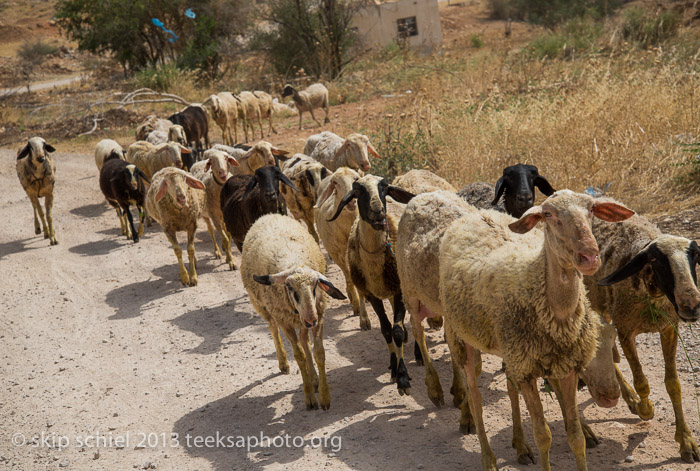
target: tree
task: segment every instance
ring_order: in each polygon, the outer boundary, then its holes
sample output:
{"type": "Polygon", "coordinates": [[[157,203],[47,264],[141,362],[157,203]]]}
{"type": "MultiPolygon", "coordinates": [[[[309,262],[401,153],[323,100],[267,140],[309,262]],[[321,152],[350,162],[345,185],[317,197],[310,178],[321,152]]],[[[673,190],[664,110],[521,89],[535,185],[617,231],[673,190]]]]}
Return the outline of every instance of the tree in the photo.
{"type": "Polygon", "coordinates": [[[360,4],[342,0],[271,0],[263,9],[260,16],[266,22],[257,30],[254,46],[265,51],[279,73],[288,75],[293,71],[301,69],[317,77],[324,75],[333,78],[337,77],[350,60],[348,56],[355,36],[350,29],[352,19],[360,4]]]}
{"type": "Polygon", "coordinates": [[[181,65],[195,69],[217,69],[220,61],[216,45],[218,41],[230,35],[239,33],[246,26],[247,0],[59,0],[57,4],[57,23],[68,37],[78,42],[79,49],[99,54],[111,54],[122,66],[126,72],[164,64],[169,61],[178,61],[181,65]],[[166,28],[174,32],[178,39],[152,23],[154,18],[161,21],[166,28]],[[197,18],[191,18],[184,14],[188,8],[195,12],[197,18]]]}

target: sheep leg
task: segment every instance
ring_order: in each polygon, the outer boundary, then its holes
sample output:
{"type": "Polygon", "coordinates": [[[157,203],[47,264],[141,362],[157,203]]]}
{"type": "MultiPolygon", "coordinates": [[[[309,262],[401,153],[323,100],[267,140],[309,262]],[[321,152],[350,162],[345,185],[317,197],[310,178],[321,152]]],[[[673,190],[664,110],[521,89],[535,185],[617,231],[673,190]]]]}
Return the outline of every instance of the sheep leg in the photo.
{"type": "Polygon", "coordinates": [[[230,270],[236,270],[237,268],[234,262],[231,249],[231,242],[226,230],[224,228],[221,220],[214,219],[213,223],[222,240],[222,247],[226,256],[226,261],[228,265],[230,270]]]}
{"type": "Polygon", "coordinates": [[[323,410],[328,410],[330,407],[330,390],[327,380],[325,364],[325,350],[323,344],[323,319],[320,319],[318,325],[312,329],[314,337],[314,357],[318,368],[318,372],[320,376],[320,382],[318,392],[320,405],[323,410]]]}
{"type": "Polygon", "coordinates": [[[576,397],[577,393],[578,377],[573,369],[567,376],[561,379],[549,379],[553,385],[556,392],[557,388],[561,391],[562,409],[563,415],[565,419],[565,426],[569,445],[575,456],[578,471],[587,471],[586,456],[586,440],[581,425],[576,397]]]}
{"type": "Polygon", "coordinates": [[[146,216],[145,210],[142,206],[137,206],[138,213],[139,215],[139,219],[140,223],[139,224],[138,235],[139,239],[143,235],[145,226],[144,224],[144,220],[146,216]]]}
{"type": "Polygon", "coordinates": [[[313,237],[316,242],[319,243],[319,237],[315,229],[313,212],[310,214],[307,213],[307,211],[303,211],[302,217],[306,225],[307,225],[308,231],[313,237]]]}
{"type": "Polygon", "coordinates": [[[272,336],[275,347],[277,357],[280,371],[284,374],[289,374],[289,362],[288,364],[286,353],[284,349],[279,330],[279,327],[275,320],[270,316],[268,316],[268,326],[272,336]]]}
{"type": "Polygon", "coordinates": [[[432,362],[427,348],[423,324],[422,323],[420,313],[421,308],[420,301],[416,299],[409,299],[407,302],[410,315],[410,321],[415,342],[418,346],[424,360],[426,378],[425,379],[428,395],[431,401],[436,407],[441,407],[445,404],[443,392],[438,375],[432,362]]]}
{"type": "Polygon", "coordinates": [[[352,282],[351,276],[345,262],[342,262],[340,268],[344,275],[346,283],[346,291],[351,302],[353,310],[353,315],[360,317],[360,326],[361,330],[371,330],[371,323],[366,310],[363,296],[359,294],[356,287],[352,282]]]}
{"type": "Polygon", "coordinates": [[[325,114],[325,118],[324,123],[330,123],[330,121],[328,117],[329,115],[329,103],[327,98],[324,104],[325,114]]]}
{"type": "Polygon", "coordinates": [[[549,471],[550,467],[549,452],[552,440],[550,430],[545,420],[542,406],[537,388],[536,377],[529,380],[520,382],[519,388],[524,398],[530,414],[534,432],[535,442],[539,452],[542,463],[542,471],[549,471]]]}
{"type": "Polygon", "coordinates": [[[261,113],[258,113],[257,118],[258,118],[258,122],[261,134],[261,139],[264,139],[265,135],[264,137],[263,125],[262,122],[261,113]]]}
{"type": "Polygon", "coordinates": [[[317,123],[320,128],[322,126],[320,122],[315,118],[315,116],[313,112],[313,108],[310,108],[309,111],[313,120],[317,123]]]}
{"type": "Polygon", "coordinates": [[[214,255],[216,259],[220,259],[222,255],[214,232],[214,228],[212,224],[211,219],[207,217],[203,217],[207,226],[208,232],[212,240],[214,247],[214,255]]]}
{"type": "Polygon", "coordinates": [[[276,129],[274,127],[272,121],[272,112],[273,114],[272,107],[268,116],[269,126],[268,136],[272,134],[271,133],[277,134],[278,133],[276,129]]]}
{"type": "Polygon", "coordinates": [[[302,130],[302,113],[301,109],[298,108],[300,107],[297,107],[299,115],[299,130],[302,130]]]}
{"type": "Polygon", "coordinates": [[[313,383],[306,364],[306,355],[300,343],[295,330],[292,326],[284,326],[282,327],[292,346],[294,352],[294,356],[302,376],[304,396],[307,410],[318,409],[319,405],[314,392],[313,383]]]}
{"type": "MultiPolygon", "coordinates": [[[[581,413],[579,411],[579,416],[582,430],[585,438],[586,444],[586,448],[589,449],[595,448],[600,443],[599,440],[588,424],[586,424],[583,420],[581,413]]],[[[564,411],[564,403],[563,396],[559,382],[551,382],[552,389],[554,390],[556,397],[562,411],[564,411]]],[[[566,422],[567,418],[564,416],[565,422],[565,427],[569,428],[568,427],[568,422],[566,422]]]]}
{"type": "Polygon", "coordinates": [[[407,339],[407,331],[404,324],[405,314],[406,310],[402,300],[401,293],[390,299],[394,315],[394,319],[392,331],[393,341],[396,347],[397,355],[397,388],[400,395],[410,395],[411,392],[410,379],[404,359],[403,349],[403,345],[407,339]]]}
{"type": "Polygon", "coordinates": [[[189,286],[196,286],[198,283],[198,277],[196,271],[196,263],[194,242],[196,229],[196,220],[192,225],[187,232],[187,250],[189,261],[189,286]]]}
{"type": "Polygon", "coordinates": [[[139,236],[137,232],[134,227],[133,218],[128,206],[122,208],[128,220],[130,231],[132,235],[132,239],[135,244],[139,241],[139,236]]]}
{"type": "Polygon", "coordinates": [[[129,229],[124,219],[122,211],[120,206],[116,205],[118,206],[113,206],[117,214],[120,224],[121,234],[127,237],[128,238],[130,238],[129,229]]]}
{"type": "Polygon", "coordinates": [[[49,237],[50,241],[50,245],[57,245],[58,243],[55,235],[55,231],[53,223],[52,213],[53,199],[53,194],[46,194],[44,203],[46,210],[46,217],[45,224],[47,223],[49,237]]]}
{"type": "Polygon", "coordinates": [[[486,471],[497,471],[496,458],[489,444],[487,435],[485,431],[483,419],[482,398],[478,387],[476,365],[476,349],[469,344],[465,344],[464,347],[463,363],[462,364],[466,377],[469,395],[468,402],[471,414],[475,421],[476,429],[481,449],[482,470],[486,471]]]}
{"type": "Polygon", "coordinates": [[[524,434],[524,431],[522,423],[518,390],[513,380],[506,375],[507,390],[511,405],[513,429],[512,447],[516,450],[518,462],[523,465],[536,464],[536,460],[524,434]]]}
{"type": "Polygon", "coordinates": [[[30,198],[34,210],[35,228],[35,232],[37,235],[41,232],[39,229],[39,221],[41,221],[41,226],[43,229],[44,238],[46,239],[49,238],[49,231],[44,212],[41,206],[38,196],[34,196],[30,198]]]}
{"type": "Polygon", "coordinates": [[[311,377],[314,391],[314,393],[318,393],[318,387],[319,381],[313,361],[313,357],[310,348],[309,329],[303,328],[300,331],[299,337],[306,356],[306,366],[311,377]]]}
{"type": "Polygon", "coordinates": [[[650,389],[647,378],[645,376],[640,362],[638,356],[635,344],[635,336],[631,335],[623,337],[618,331],[618,337],[624,353],[632,371],[634,388],[638,396],[632,397],[630,402],[628,402],[628,406],[631,412],[637,415],[644,420],[650,420],[654,415],[654,406],[649,400],[650,389]]]}
{"type": "Polygon", "coordinates": [[[692,463],[696,461],[700,461],[700,451],[686,424],[682,407],[681,386],[678,377],[676,367],[677,333],[675,325],[668,325],[660,331],[661,342],[665,364],[665,386],[671,400],[673,406],[676,424],[675,439],[680,445],[680,452],[682,460],[687,463],[692,463]]]}
{"type": "Polygon", "coordinates": [[[184,264],[182,257],[182,250],[177,240],[175,232],[165,231],[166,236],[170,242],[177,258],[179,267],[179,272],[181,281],[184,286],[188,286],[190,281],[189,276],[184,264]]]}
{"type": "Polygon", "coordinates": [[[392,326],[387,317],[382,300],[379,299],[369,294],[366,299],[369,301],[378,317],[380,322],[381,333],[384,337],[390,352],[390,361],[391,381],[392,383],[397,381],[397,365],[398,365],[396,353],[392,338],[392,326]]]}

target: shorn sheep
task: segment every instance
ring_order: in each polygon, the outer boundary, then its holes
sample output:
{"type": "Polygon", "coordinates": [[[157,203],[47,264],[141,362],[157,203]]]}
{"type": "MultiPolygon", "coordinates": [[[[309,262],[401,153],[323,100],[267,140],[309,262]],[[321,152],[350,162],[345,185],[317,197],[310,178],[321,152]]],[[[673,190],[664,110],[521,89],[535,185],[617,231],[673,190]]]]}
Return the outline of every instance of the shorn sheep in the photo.
{"type": "Polygon", "coordinates": [[[32,137],[24,147],[17,152],[16,171],[21,184],[32,204],[33,210],[35,234],[40,234],[43,230],[44,238],[50,240],[50,245],[58,244],[52,219],[53,194],[55,179],[55,163],[49,153],[55,152],[55,148],[49,144],[41,137],[32,137]],[[39,199],[43,196],[46,214],[42,209],[39,199]]]}
{"type": "Polygon", "coordinates": [[[446,337],[454,360],[463,365],[467,379],[468,403],[480,441],[483,470],[497,470],[495,456],[489,445],[483,422],[481,397],[477,382],[476,349],[503,357],[505,362],[508,388],[512,403],[517,403],[516,387],[522,392],[532,419],[535,439],[544,470],[550,470],[549,457],[551,434],[545,420],[536,382],[537,377],[544,376],[561,392],[568,440],[574,453],[579,471],[586,469],[585,441],[578,415],[576,400],[577,377],[595,354],[600,326],[598,315],[592,310],[586,297],[581,276],[594,274],[600,264],[597,244],[591,230],[593,216],[609,222],[621,221],[634,215],[632,211],[616,203],[596,201],[589,196],[561,189],[538,206],[534,206],[516,221],[495,211],[470,209],[468,214],[451,224],[446,230],[440,245],[440,299],[444,310],[446,337]],[[542,220],[544,237],[514,235],[531,231],[542,220]]]}
{"type": "Polygon", "coordinates": [[[287,209],[295,219],[304,221],[310,233],[318,243],[319,237],[314,226],[314,209],[322,180],[330,174],[327,168],[318,162],[303,154],[295,154],[282,165],[282,171],[299,190],[295,192],[283,185],[281,191],[287,205],[287,209]]]}
{"type": "Polygon", "coordinates": [[[700,249],[696,242],[680,237],[664,234],[643,216],[636,215],[617,225],[593,223],[593,233],[599,242],[602,268],[592,276],[584,278],[593,308],[610,317],[617,331],[620,343],[633,375],[634,390],[617,370],[623,397],[632,412],[647,421],[654,416],[654,407],[649,398],[650,388],[637,352],[635,339],[639,333],[659,333],[665,366],[665,386],[672,402],[675,418],[675,440],[680,444],[680,456],[687,464],[700,460],[700,451],[685,421],[682,405],[681,388],[676,368],[676,356],[679,322],[695,322],[700,316],[700,293],[697,288],[696,264],[700,263],[700,249]]]}
{"type": "Polygon", "coordinates": [[[250,126],[251,134],[251,140],[255,138],[255,133],[252,121],[256,117],[258,120],[260,131],[260,138],[263,139],[264,135],[262,125],[260,106],[258,98],[250,91],[243,91],[238,94],[233,96],[239,101],[239,105],[245,110],[245,118],[243,121],[244,133],[247,142],[248,138],[247,130],[250,126]]]}
{"type": "Polygon", "coordinates": [[[127,148],[126,161],[135,165],[142,170],[148,179],[152,180],[154,174],[163,168],[168,167],[172,167],[183,168],[182,153],[187,154],[191,151],[180,144],[172,143],[159,144],[155,146],[145,141],[137,141],[127,148]]]}
{"type": "Polygon", "coordinates": [[[398,221],[404,208],[403,204],[407,203],[414,195],[400,188],[389,185],[385,179],[372,175],[366,175],[352,183],[352,190],[341,199],[335,213],[328,221],[332,222],[338,218],[345,207],[357,198],[359,216],[353,224],[348,241],[347,256],[351,279],[361,297],[367,298],[379,318],[382,333],[389,349],[391,377],[392,381],[396,381],[399,394],[410,394],[410,380],[403,356],[403,346],[407,333],[403,324],[405,313],[392,245],[396,242],[398,221]],[[389,299],[394,313],[393,326],[389,321],[384,308],[382,299],[389,299]],[[397,203],[386,201],[387,196],[393,198],[397,203]]]}
{"type": "Polygon", "coordinates": [[[229,175],[228,166],[238,167],[239,165],[235,158],[222,151],[211,149],[204,152],[205,161],[199,162],[192,167],[192,175],[204,183],[206,190],[206,201],[205,210],[202,215],[215,248],[215,257],[220,259],[221,253],[214,232],[214,227],[222,240],[222,245],[230,271],[237,269],[233,260],[230,244],[230,240],[224,228],[223,215],[221,208],[220,199],[221,190],[229,175]]]}
{"type": "Polygon", "coordinates": [[[99,141],[95,148],[95,163],[98,169],[98,173],[100,172],[104,161],[112,154],[121,159],[125,158],[126,153],[118,142],[111,139],[104,139],[99,141]]]}
{"type": "Polygon", "coordinates": [[[157,130],[151,131],[145,140],[154,145],[162,144],[168,142],[176,142],[184,146],[188,143],[186,137],[183,126],[177,125],[172,125],[167,131],[157,130]]]}
{"type": "Polygon", "coordinates": [[[142,171],[137,168],[134,164],[130,164],[120,158],[121,153],[112,153],[107,157],[101,170],[99,180],[101,191],[110,205],[115,208],[120,222],[122,235],[132,239],[135,244],[143,234],[145,213],[143,209],[146,192],[146,185],[151,183],[142,171]],[[131,204],[136,206],[139,213],[140,223],[138,233],[134,227],[133,219],[130,209],[131,204]]]}
{"type": "Polygon", "coordinates": [[[330,393],[325,370],[325,353],[323,345],[324,314],[326,307],[326,294],[336,299],[345,299],[344,295],[325,277],[326,263],[318,245],[300,223],[284,215],[270,214],[259,218],[246,234],[241,264],[241,276],[252,305],[268,324],[275,346],[280,372],[289,374],[289,366],[280,336],[280,328],[285,333],[292,347],[302,378],[305,403],[307,408],[328,410],[330,406],[330,393]],[[313,338],[313,358],[310,350],[309,331],[313,338]],[[318,369],[318,375],[313,362],[314,358],[318,369]]]}
{"type": "Polygon", "coordinates": [[[198,219],[204,210],[206,198],[204,184],[185,171],[172,167],[167,167],[160,170],[154,175],[146,197],[146,208],[149,216],[158,221],[171,244],[177,258],[179,267],[180,279],[184,286],[196,286],[198,282],[196,267],[194,240],[198,219]],[[187,231],[187,251],[189,259],[189,274],[186,269],[182,257],[182,250],[177,240],[177,231],[187,231]]]}
{"type": "Polygon", "coordinates": [[[310,136],[307,140],[304,147],[303,153],[318,161],[332,171],[334,171],[341,167],[348,167],[366,172],[370,169],[369,155],[379,159],[381,158],[369,141],[368,137],[362,134],[352,133],[345,139],[329,131],[324,131],[322,133],[310,136]]]}
{"type": "Polygon", "coordinates": [[[228,92],[221,92],[215,95],[211,95],[204,101],[203,106],[210,110],[213,119],[221,129],[224,142],[225,145],[231,146],[238,142],[237,127],[239,101],[235,99],[232,93],[228,92]]]}
{"type": "Polygon", "coordinates": [[[314,217],[319,237],[332,260],[338,265],[344,275],[346,283],[346,292],[351,302],[354,314],[360,317],[360,330],[370,330],[371,324],[365,306],[364,299],[358,293],[352,281],[347,258],[347,251],[349,236],[358,213],[356,201],[352,201],[346,205],[335,220],[328,221],[335,213],[341,201],[342,197],[352,191],[352,184],[361,178],[358,173],[348,167],[341,167],[322,182],[319,189],[321,193],[314,209],[314,217]]]}
{"type": "Polygon", "coordinates": [[[457,191],[451,184],[441,177],[427,170],[421,169],[413,169],[402,175],[396,177],[392,184],[412,193],[417,195],[418,194],[440,190],[448,191],[453,193],[457,191]]]}
{"type": "Polygon", "coordinates": [[[220,203],[226,228],[236,246],[241,252],[246,234],[256,220],[266,214],[276,213],[281,214],[286,214],[284,202],[279,190],[280,182],[296,190],[293,184],[281,171],[277,166],[265,166],[256,170],[254,175],[235,175],[230,177],[223,186],[220,196],[220,203]]]}
{"type": "Polygon", "coordinates": [[[316,83],[311,85],[304,90],[298,92],[291,84],[286,84],[283,88],[281,96],[284,97],[291,96],[295,104],[299,114],[299,129],[302,130],[302,116],[305,111],[309,112],[313,120],[321,127],[321,123],[314,116],[313,110],[317,108],[324,108],[326,113],[324,123],[329,123],[330,121],[328,117],[329,113],[329,94],[327,88],[322,84],[316,83]]]}
{"type": "Polygon", "coordinates": [[[539,189],[544,195],[549,196],[555,191],[545,177],[540,175],[536,166],[525,164],[517,164],[506,168],[494,187],[487,183],[478,182],[467,185],[457,193],[469,203],[481,209],[497,209],[501,207],[499,202],[503,196],[505,212],[517,218],[534,205],[535,193],[535,188],[539,189]],[[489,205],[489,193],[494,196],[489,205]]]}
{"type": "Polygon", "coordinates": [[[170,120],[158,118],[156,115],[149,115],[144,120],[135,130],[135,136],[137,141],[145,141],[150,133],[153,131],[162,131],[166,132],[173,124],[170,120]]]}
{"type": "Polygon", "coordinates": [[[239,167],[229,167],[229,171],[234,175],[252,175],[260,167],[268,165],[276,165],[277,160],[286,160],[288,152],[278,148],[266,141],[260,141],[252,146],[242,145],[234,147],[217,144],[213,145],[213,149],[222,150],[235,158],[240,163],[239,167]]]}

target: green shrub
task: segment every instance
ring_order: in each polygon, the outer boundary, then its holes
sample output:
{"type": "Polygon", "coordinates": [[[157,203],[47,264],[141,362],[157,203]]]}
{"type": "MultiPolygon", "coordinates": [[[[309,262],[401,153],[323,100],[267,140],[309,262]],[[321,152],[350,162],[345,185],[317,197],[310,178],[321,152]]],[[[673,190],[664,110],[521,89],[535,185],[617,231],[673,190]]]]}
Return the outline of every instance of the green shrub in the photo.
{"type": "Polygon", "coordinates": [[[625,39],[635,42],[641,47],[646,48],[659,44],[668,39],[676,35],[680,22],[680,15],[673,11],[668,11],[653,13],[647,11],[641,8],[635,7],[625,11],[622,29],[622,34],[625,39]]]}
{"type": "Polygon", "coordinates": [[[530,42],[527,49],[531,55],[539,59],[548,58],[555,58],[559,57],[570,58],[580,53],[593,52],[597,51],[597,43],[600,37],[602,30],[600,24],[588,18],[576,18],[569,21],[555,31],[536,38],[530,42]]]}
{"type": "Polygon", "coordinates": [[[23,60],[35,64],[41,61],[45,56],[53,54],[57,51],[57,47],[43,41],[40,38],[34,41],[27,40],[19,47],[18,56],[23,60]]]}
{"type": "Polygon", "coordinates": [[[504,20],[510,18],[522,20],[552,28],[557,25],[573,18],[588,16],[598,18],[609,15],[620,6],[623,0],[489,0],[489,4],[493,18],[504,20]]]}
{"type": "Polygon", "coordinates": [[[169,63],[170,64],[161,65],[154,67],[147,67],[135,73],[134,78],[136,88],[149,88],[161,92],[168,92],[175,83],[179,76],[180,72],[175,64],[169,63]]]}
{"type": "Polygon", "coordinates": [[[476,48],[480,48],[484,45],[483,41],[480,37],[480,36],[476,34],[472,34],[470,39],[470,43],[472,47],[476,48]]]}

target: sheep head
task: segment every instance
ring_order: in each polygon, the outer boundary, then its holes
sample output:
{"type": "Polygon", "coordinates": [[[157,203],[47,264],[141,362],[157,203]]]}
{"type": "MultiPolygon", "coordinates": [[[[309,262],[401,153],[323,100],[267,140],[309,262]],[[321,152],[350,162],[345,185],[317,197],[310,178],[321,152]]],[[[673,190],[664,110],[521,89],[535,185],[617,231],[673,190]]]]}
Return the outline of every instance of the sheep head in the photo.
{"type": "Polygon", "coordinates": [[[496,183],[495,193],[495,197],[491,204],[496,205],[505,192],[505,208],[507,213],[517,218],[521,217],[523,213],[533,206],[535,198],[535,186],[546,196],[552,195],[555,191],[549,183],[543,176],[539,175],[537,167],[533,165],[520,164],[507,167],[503,170],[503,174],[496,183]]]}
{"type": "Polygon", "coordinates": [[[205,187],[202,182],[185,172],[180,170],[169,174],[163,180],[155,197],[155,201],[159,202],[167,193],[171,200],[172,204],[178,208],[187,208],[190,204],[188,187],[204,191],[205,187]]]}
{"type": "Polygon", "coordinates": [[[207,161],[204,168],[205,172],[211,169],[213,177],[218,184],[223,185],[227,178],[229,171],[229,166],[235,167],[239,166],[238,161],[232,156],[222,151],[210,149],[204,152],[204,157],[207,161]]]}
{"type": "Polygon", "coordinates": [[[344,155],[348,166],[352,168],[360,169],[365,172],[369,170],[371,166],[369,160],[368,153],[377,159],[381,158],[374,148],[371,145],[367,136],[362,134],[353,133],[349,135],[343,144],[336,153],[336,159],[344,155]]]}
{"type": "MultiPolygon", "coordinates": [[[[330,181],[323,193],[319,198],[314,208],[320,208],[331,195],[336,195],[336,201],[340,202],[341,197],[351,192],[353,183],[359,180],[360,176],[357,172],[347,167],[341,167],[332,174],[330,181]]],[[[344,208],[347,211],[352,213],[356,211],[357,207],[356,201],[354,199],[346,204],[344,208]]]]}
{"type": "Polygon", "coordinates": [[[48,156],[47,154],[55,151],[54,147],[46,143],[44,139],[40,137],[32,137],[28,142],[17,154],[17,160],[20,160],[28,156],[30,162],[34,160],[38,163],[43,163],[48,156]]]}

